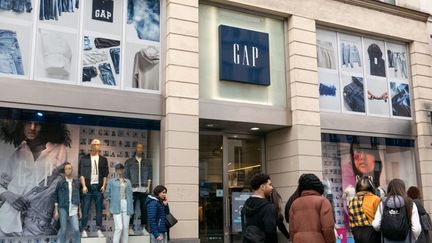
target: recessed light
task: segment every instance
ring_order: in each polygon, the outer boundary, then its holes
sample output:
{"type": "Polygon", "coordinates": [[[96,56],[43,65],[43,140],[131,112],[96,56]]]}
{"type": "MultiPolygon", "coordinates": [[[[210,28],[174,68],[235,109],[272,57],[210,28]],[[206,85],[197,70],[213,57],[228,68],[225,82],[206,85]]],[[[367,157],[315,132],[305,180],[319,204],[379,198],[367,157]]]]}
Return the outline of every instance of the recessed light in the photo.
{"type": "Polygon", "coordinates": [[[253,131],[257,131],[261,129],[257,127],[256,127],[252,127],[251,130],[253,131]]]}
{"type": "Polygon", "coordinates": [[[207,124],[206,126],[210,128],[217,126],[214,124],[207,124]]]}
{"type": "Polygon", "coordinates": [[[43,115],[43,113],[41,112],[37,112],[37,116],[42,117],[43,115]]]}

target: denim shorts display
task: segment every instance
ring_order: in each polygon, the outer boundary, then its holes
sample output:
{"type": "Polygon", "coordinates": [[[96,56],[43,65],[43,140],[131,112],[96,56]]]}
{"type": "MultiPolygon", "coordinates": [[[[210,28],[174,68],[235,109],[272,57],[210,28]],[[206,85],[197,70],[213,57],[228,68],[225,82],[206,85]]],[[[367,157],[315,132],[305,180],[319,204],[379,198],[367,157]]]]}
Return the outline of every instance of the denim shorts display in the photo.
{"type": "Polygon", "coordinates": [[[153,41],[160,42],[160,0],[128,0],[127,19],[127,23],[133,25],[137,33],[137,37],[140,39],[153,41]]]}
{"type": "Polygon", "coordinates": [[[63,12],[74,12],[74,7],[78,9],[79,7],[79,0],[40,0],[40,8],[39,19],[42,20],[56,20],[56,22],[63,12]]]}
{"type": "Polygon", "coordinates": [[[115,78],[114,78],[111,67],[109,63],[101,63],[103,64],[99,64],[99,68],[101,80],[102,80],[103,84],[115,86],[116,84],[115,78]]]}
{"type": "Polygon", "coordinates": [[[84,50],[90,50],[92,49],[92,45],[89,37],[88,36],[84,36],[84,50]]]}
{"type": "Polygon", "coordinates": [[[116,74],[119,74],[120,57],[120,48],[114,48],[110,49],[110,54],[115,71],[116,74]]]}
{"type": "Polygon", "coordinates": [[[334,45],[330,42],[319,40],[317,40],[317,49],[318,67],[320,67],[330,69],[336,69],[336,63],[335,52],[333,46],[334,45]]]}
{"type": "Polygon", "coordinates": [[[118,46],[120,45],[120,41],[116,40],[109,39],[103,38],[95,38],[94,43],[96,47],[96,48],[100,49],[104,48],[108,48],[118,46]]]}
{"type": "Polygon", "coordinates": [[[29,12],[33,11],[32,10],[32,5],[31,0],[0,0],[0,9],[5,10],[10,10],[17,13],[23,13],[24,11],[29,12]]]}
{"type": "Polygon", "coordinates": [[[0,73],[11,74],[24,75],[24,71],[22,61],[22,57],[16,33],[15,31],[0,29],[0,73]]]}
{"type": "Polygon", "coordinates": [[[97,71],[96,67],[92,66],[85,66],[84,68],[83,66],[82,81],[85,82],[90,82],[92,78],[96,77],[98,75],[98,71],[97,71]]]}
{"type": "Polygon", "coordinates": [[[343,43],[341,45],[341,51],[342,65],[348,67],[354,68],[354,64],[358,64],[359,67],[361,67],[361,60],[358,48],[357,49],[357,45],[353,44],[343,43]]]}
{"type": "Polygon", "coordinates": [[[363,78],[359,77],[356,77],[352,76],[352,82],[345,86],[343,90],[343,95],[345,103],[351,110],[351,111],[358,112],[365,112],[364,91],[363,82],[363,78]]]}

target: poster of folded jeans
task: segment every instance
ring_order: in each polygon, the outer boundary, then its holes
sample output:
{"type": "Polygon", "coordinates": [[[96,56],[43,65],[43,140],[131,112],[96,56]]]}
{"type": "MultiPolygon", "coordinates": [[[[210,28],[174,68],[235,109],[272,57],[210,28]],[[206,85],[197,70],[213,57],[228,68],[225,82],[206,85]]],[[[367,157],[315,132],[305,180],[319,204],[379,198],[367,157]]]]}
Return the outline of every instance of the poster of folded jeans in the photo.
{"type": "Polygon", "coordinates": [[[49,81],[54,80],[73,81],[78,78],[77,74],[78,54],[75,50],[77,49],[78,35],[71,33],[38,28],[37,43],[34,74],[36,79],[49,81]]]}
{"type": "Polygon", "coordinates": [[[113,86],[118,86],[120,79],[120,63],[121,52],[120,41],[103,37],[96,37],[88,35],[85,35],[83,39],[82,68],[82,82],[90,84],[113,86]]]}

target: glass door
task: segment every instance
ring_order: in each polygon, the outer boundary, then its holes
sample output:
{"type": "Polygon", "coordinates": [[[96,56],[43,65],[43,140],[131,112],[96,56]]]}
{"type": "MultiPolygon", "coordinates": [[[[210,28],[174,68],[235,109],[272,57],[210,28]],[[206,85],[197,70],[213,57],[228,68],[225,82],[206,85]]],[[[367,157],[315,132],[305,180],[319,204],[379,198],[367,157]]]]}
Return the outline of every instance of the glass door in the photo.
{"type": "Polygon", "coordinates": [[[264,158],[264,142],[262,137],[231,135],[224,135],[200,134],[199,169],[200,188],[199,199],[199,223],[200,227],[199,234],[201,242],[223,243],[242,242],[241,237],[241,217],[240,213],[244,203],[251,194],[249,188],[249,183],[251,178],[254,174],[263,170],[262,166],[264,158]]]}

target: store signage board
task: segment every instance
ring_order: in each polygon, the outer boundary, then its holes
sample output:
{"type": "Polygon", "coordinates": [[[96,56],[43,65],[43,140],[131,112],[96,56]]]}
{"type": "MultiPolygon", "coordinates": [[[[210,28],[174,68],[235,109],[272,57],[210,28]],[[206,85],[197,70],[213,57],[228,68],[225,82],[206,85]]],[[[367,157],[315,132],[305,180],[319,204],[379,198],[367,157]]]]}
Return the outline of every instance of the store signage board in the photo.
{"type": "Polygon", "coordinates": [[[269,34],[250,30],[223,25],[219,25],[219,79],[225,81],[230,81],[269,86],[270,84],[270,72],[269,49],[269,34]]]}

